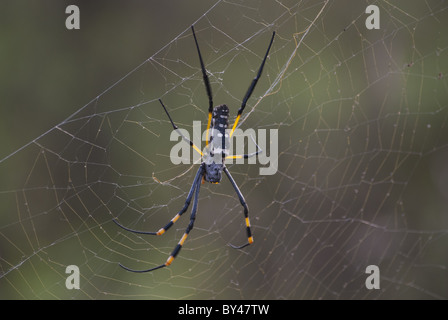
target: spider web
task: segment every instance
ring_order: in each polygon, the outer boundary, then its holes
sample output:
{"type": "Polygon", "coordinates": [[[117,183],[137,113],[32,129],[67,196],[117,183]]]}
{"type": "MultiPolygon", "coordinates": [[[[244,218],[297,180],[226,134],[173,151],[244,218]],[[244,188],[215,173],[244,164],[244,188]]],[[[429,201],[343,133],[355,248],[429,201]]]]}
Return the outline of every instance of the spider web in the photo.
{"type": "Polygon", "coordinates": [[[63,24],[66,2],[51,8],[39,5],[26,11],[5,3],[3,12],[24,14],[40,46],[19,36],[26,34],[10,19],[2,19],[11,45],[8,58],[14,67],[6,69],[9,79],[3,82],[2,139],[0,197],[0,298],[100,299],[117,298],[170,299],[376,299],[448,299],[448,170],[447,1],[246,1],[228,1],[155,4],[81,3],[81,30],[68,32],[63,24]],[[146,269],[164,263],[186,229],[189,211],[161,238],[128,233],[112,223],[114,218],[133,229],[156,231],[167,223],[183,205],[197,169],[197,164],[172,165],[169,152],[176,142],[170,141],[171,127],[157,100],[161,97],[178,125],[192,133],[193,121],[201,120],[205,129],[207,99],[190,25],[194,24],[212,86],[215,105],[226,103],[234,117],[246,90],[260,64],[273,30],[277,32],[263,75],[243,115],[240,128],[279,129],[278,170],[274,176],[259,176],[259,164],[236,164],[228,166],[248,203],[255,243],[244,250],[234,250],[227,245],[247,241],[241,204],[226,179],[219,185],[202,184],[196,224],[172,266],[146,274],[132,274],[118,267],[119,262],[134,269],[146,269]],[[380,7],[380,30],[367,30],[365,8],[372,3],[380,7]],[[370,265],[377,265],[381,273],[380,290],[367,290],[365,269],[370,265]],[[80,270],[80,290],[66,289],[66,266],[77,265],[80,270]],[[60,43],[72,47],[62,50],[60,43]]]}

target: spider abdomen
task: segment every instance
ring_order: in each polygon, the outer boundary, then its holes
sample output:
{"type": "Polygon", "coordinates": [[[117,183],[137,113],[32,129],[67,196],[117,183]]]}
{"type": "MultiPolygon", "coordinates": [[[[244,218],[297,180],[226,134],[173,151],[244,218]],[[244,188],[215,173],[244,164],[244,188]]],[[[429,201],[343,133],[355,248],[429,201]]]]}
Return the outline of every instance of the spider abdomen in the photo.
{"type": "Polygon", "coordinates": [[[212,119],[210,129],[210,135],[208,148],[204,154],[205,170],[205,180],[214,183],[219,183],[222,177],[222,173],[224,166],[224,162],[225,158],[229,153],[230,142],[228,132],[226,131],[228,127],[228,120],[229,110],[227,106],[225,104],[214,107],[212,115],[212,119]]]}
{"type": "Polygon", "coordinates": [[[228,119],[229,111],[228,107],[224,104],[217,106],[213,109],[213,115],[211,125],[211,131],[210,142],[212,142],[216,137],[220,137],[223,142],[224,142],[227,126],[228,128],[228,119]]]}
{"type": "Polygon", "coordinates": [[[221,163],[223,158],[229,154],[229,149],[230,145],[229,136],[227,131],[228,123],[229,108],[224,104],[218,106],[213,109],[213,117],[211,123],[209,152],[210,156],[214,158],[214,163],[221,163]]]}

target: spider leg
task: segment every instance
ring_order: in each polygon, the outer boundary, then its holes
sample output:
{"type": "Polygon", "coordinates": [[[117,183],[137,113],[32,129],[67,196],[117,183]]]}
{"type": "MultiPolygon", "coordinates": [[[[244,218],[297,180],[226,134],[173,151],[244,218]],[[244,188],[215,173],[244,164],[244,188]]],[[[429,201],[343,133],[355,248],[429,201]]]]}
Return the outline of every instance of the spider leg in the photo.
{"type": "Polygon", "coordinates": [[[226,167],[224,167],[224,171],[231,183],[233,187],[236,192],[242,206],[243,206],[246,226],[246,231],[248,239],[248,243],[239,246],[235,246],[231,244],[229,244],[232,248],[237,249],[241,249],[253,243],[254,240],[251,231],[250,227],[250,223],[248,215],[248,208],[243,195],[242,194],[233,178],[230,173],[226,167]]]}
{"type": "Polygon", "coordinates": [[[202,72],[204,82],[209,102],[208,117],[207,129],[206,136],[206,146],[208,145],[209,133],[210,126],[212,117],[213,105],[212,91],[211,88],[210,83],[205,67],[200,50],[193,26],[191,26],[192,31],[194,38],[198,54],[202,72]]]}
{"type": "Polygon", "coordinates": [[[113,219],[113,222],[121,228],[127,231],[138,234],[151,235],[161,235],[165,233],[180,217],[188,208],[192,199],[194,191],[197,186],[198,182],[200,182],[203,174],[203,166],[201,165],[197,172],[190,190],[185,202],[184,206],[167,224],[156,232],[141,231],[128,228],[119,223],[116,219],[113,219]]]}
{"type": "Polygon", "coordinates": [[[225,159],[245,159],[250,158],[257,155],[263,151],[261,150],[254,152],[249,154],[239,155],[226,156],[225,159]]]}
{"type": "Polygon", "coordinates": [[[190,221],[182,237],[170,255],[165,263],[156,267],[144,270],[136,270],[126,267],[121,264],[118,264],[125,270],[137,273],[141,273],[148,272],[169,266],[173,261],[176,257],[180,251],[190,231],[193,229],[197,211],[198,203],[199,197],[198,199],[200,189],[201,181],[200,179],[195,180],[195,190],[192,211],[190,217],[190,221]]]}
{"type": "Polygon", "coordinates": [[[190,140],[182,134],[178,127],[174,123],[171,117],[161,99],[159,99],[159,101],[166,113],[174,129],[189,145],[202,156],[203,156],[203,154],[201,150],[190,140]]]}
{"type": "Polygon", "coordinates": [[[233,137],[232,136],[241,116],[242,112],[243,112],[247,102],[253,92],[260,77],[262,73],[267,57],[274,39],[275,33],[274,31],[273,34],[263,60],[257,73],[250,86],[249,87],[243,100],[240,108],[239,108],[235,122],[229,135],[229,137],[233,137]]]}
{"type": "Polygon", "coordinates": [[[260,153],[264,152],[263,151],[258,145],[255,141],[251,135],[252,140],[256,146],[257,147],[257,151],[249,154],[240,155],[236,155],[226,156],[225,159],[240,159],[244,158],[245,159],[250,158],[259,154],[260,153]]]}

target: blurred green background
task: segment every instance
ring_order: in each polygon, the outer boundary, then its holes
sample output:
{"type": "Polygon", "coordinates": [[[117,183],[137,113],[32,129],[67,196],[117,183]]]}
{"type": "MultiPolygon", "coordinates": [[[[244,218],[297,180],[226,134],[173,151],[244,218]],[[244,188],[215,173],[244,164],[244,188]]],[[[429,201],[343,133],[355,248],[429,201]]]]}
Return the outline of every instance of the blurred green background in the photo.
{"type": "Polygon", "coordinates": [[[381,10],[380,30],[365,29],[367,1],[204,1],[39,1],[2,1],[0,5],[1,135],[0,160],[0,299],[302,299],[448,299],[448,177],[447,74],[448,67],[447,4],[443,1],[375,1],[381,10]],[[272,32],[278,32],[262,77],[247,107],[241,128],[279,129],[279,170],[274,176],[259,176],[259,165],[228,165],[248,203],[255,239],[254,245],[241,251],[233,250],[226,244],[245,242],[243,211],[230,184],[225,180],[219,185],[202,184],[196,225],[172,267],[148,274],[131,274],[118,267],[118,261],[134,269],[146,269],[163,263],[181,236],[188,221],[188,213],[163,237],[140,236],[122,231],[111,220],[116,217],[128,227],[156,232],[182,207],[198,165],[174,165],[169,161],[171,127],[156,99],[162,98],[177,124],[191,132],[193,120],[207,120],[207,100],[191,31],[194,23],[213,89],[215,105],[227,103],[233,117],[261,61],[272,32]],[[381,269],[381,290],[365,289],[365,268],[373,263],[381,269]],[[72,3],[80,6],[81,30],[65,29],[65,8],[72,3]],[[65,267],[75,263],[81,270],[81,290],[67,290],[65,267]]]}

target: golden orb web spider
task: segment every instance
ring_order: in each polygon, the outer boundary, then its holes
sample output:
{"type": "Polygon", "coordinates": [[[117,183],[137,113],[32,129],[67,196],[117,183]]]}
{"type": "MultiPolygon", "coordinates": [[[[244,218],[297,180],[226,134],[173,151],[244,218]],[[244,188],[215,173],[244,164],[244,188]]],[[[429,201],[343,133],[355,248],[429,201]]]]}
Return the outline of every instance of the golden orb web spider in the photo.
{"type": "Polygon", "coordinates": [[[185,137],[174,123],[163,102],[159,99],[161,105],[165,111],[174,130],[197,152],[202,156],[202,161],[190,189],[183,208],[163,227],[156,232],[140,231],[128,228],[124,226],[114,219],[113,221],[120,227],[125,230],[138,234],[153,235],[162,235],[185,213],[193,198],[193,205],[189,223],[182,237],[170,255],[165,263],[156,267],[144,270],[135,270],[124,266],[120,263],[119,265],[126,270],[139,273],[148,272],[169,266],[173,261],[180,251],[189,233],[193,228],[196,216],[200,186],[205,181],[216,184],[220,182],[222,178],[223,170],[232,185],[243,207],[247,234],[248,242],[240,246],[236,246],[229,244],[232,248],[239,249],[243,248],[249,245],[254,241],[252,236],[248,214],[248,207],[242,194],[233,178],[224,163],[226,159],[245,159],[256,155],[260,153],[260,148],[255,152],[250,154],[229,156],[230,139],[234,132],[239,120],[248,100],[253,92],[260,77],[275,35],[274,31],[268,47],[258,71],[255,77],[252,81],[243,99],[241,106],[238,111],[237,116],[230,133],[227,133],[229,108],[224,104],[213,108],[213,101],[211,88],[207,73],[204,65],[193,25],[191,27],[198,54],[204,82],[209,102],[207,131],[206,134],[206,147],[203,153],[192,141],[185,137]],[[208,131],[211,130],[210,137],[208,131]]]}

